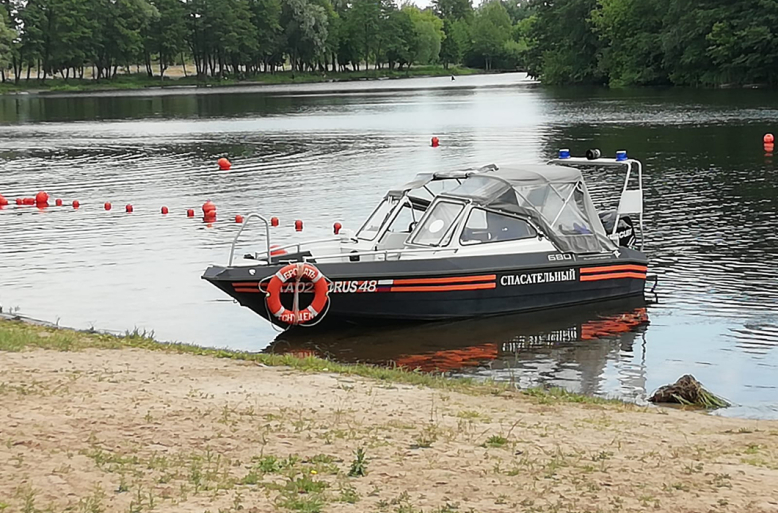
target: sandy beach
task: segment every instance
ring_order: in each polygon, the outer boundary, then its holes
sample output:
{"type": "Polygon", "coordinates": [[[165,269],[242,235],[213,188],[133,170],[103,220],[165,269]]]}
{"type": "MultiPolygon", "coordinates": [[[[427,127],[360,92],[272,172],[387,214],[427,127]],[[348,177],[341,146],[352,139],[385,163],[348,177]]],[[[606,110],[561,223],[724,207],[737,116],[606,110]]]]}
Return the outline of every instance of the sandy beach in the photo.
{"type": "Polygon", "coordinates": [[[778,423],[724,418],[699,413],[518,392],[458,392],[325,372],[311,373],[247,361],[138,349],[96,349],[65,351],[26,348],[18,351],[0,351],[0,490],[0,510],[102,512],[333,511],[422,512],[561,511],[778,512],[778,423]],[[357,449],[365,451],[361,462],[355,459],[357,449]]]}

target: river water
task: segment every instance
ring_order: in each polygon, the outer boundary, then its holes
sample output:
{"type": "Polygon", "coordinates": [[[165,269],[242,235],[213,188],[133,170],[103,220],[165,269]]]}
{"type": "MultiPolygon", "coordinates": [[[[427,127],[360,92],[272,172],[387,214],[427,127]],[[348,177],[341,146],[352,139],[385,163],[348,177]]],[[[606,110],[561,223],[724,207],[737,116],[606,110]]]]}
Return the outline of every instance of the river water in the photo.
{"type": "MultiPolygon", "coordinates": [[[[417,79],[285,87],[148,91],[54,96],[22,95],[0,97],[0,192],[13,203],[0,212],[0,304],[5,310],[78,328],[95,328],[121,332],[135,328],[153,330],[158,339],[240,349],[314,353],[346,361],[370,361],[512,380],[523,386],[548,384],[588,393],[643,402],[651,391],[689,372],[714,391],[737,404],[722,414],[778,419],[778,236],[778,170],[762,146],[762,134],[778,130],[778,96],[766,91],[552,89],[538,86],[519,74],[489,76],[417,79]],[[387,190],[418,173],[481,165],[536,162],[553,157],[559,147],[570,147],[575,155],[597,146],[608,156],[622,148],[645,163],[647,245],[652,273],[659,276],[656,301],[607,304],[524,316],[377,330],[358,330],[278,336],[271,326],[199,278],[209,263],[225,263],[237,228],[232,217],[254,211],[279,217],[283,225],[272,232],[275,243],[294,239],[293,219],[303,219],[307,238],[327,236],[335,220],[354,230],[387,190]],[[16,207],[14,198],[32,196],[43,188],[54,198],[81,201],[81,209],[16,207]],[[207,225],[184,214],[210,198],[218,207],[218,222],[207,225]],[[218,171],[215,162],[222,155],[233,160],[231,172],[218,171]],[[428,145],[433,134],[442,140],[439,149],[428,145]],[[135,206],[132,215],[123,211],[127,202],[135,206]],[[115,207],[108,213],[102,207],[107,200],[115,207]]],[[[621,182],[614,172],[590,172],[587,178],[597,203],[604,204],[621,182]]],[[[248,230],[238,252],[262,248],[261,229],[248,230]]]]}

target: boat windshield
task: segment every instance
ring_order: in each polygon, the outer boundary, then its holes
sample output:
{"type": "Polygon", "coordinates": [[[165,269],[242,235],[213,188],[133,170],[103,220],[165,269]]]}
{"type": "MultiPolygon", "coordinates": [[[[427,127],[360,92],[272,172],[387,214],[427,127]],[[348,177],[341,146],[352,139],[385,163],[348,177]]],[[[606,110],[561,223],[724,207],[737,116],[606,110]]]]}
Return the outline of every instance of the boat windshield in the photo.
{"type": "Polygon", "coordinates": [[[418,228],[411,243],[428,246],[438,246],[442,245],[444,238],[449,232],[452,225],[464,208],[464,204],[456,202],[445,201],[441,201],[434,205],[418,228]]]}
{"type": "Polygon", "coordinates": [[[374,240],[380,231],[381,228],[388,219],[401,199],[390,197],[382,199],[382,201],[362,227],[357,234],[357,238],[368,241],[374,240]]]}

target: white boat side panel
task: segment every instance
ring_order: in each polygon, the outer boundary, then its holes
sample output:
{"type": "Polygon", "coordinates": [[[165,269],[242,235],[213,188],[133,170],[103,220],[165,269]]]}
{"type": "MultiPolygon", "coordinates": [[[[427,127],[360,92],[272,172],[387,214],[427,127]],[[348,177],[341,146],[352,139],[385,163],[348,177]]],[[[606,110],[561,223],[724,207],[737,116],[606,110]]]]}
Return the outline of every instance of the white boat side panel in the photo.
{"type": "Polygon", "coordinates": [[[618,208],[618,214],[639,214],[643,212],[643,201],[642,190],[639,189],[635,190],[626,190],[622,192],[618,208]]]}
{"type": "Polygon", "coordinates": [[[494,242],[461,246],[454,256],[477,256],[488,255],[511,254],[538,253],[553,252],[557,251],[553,244],[546,238],[540,240],[536,238],[513,241],[499,242],[494,242]]]}

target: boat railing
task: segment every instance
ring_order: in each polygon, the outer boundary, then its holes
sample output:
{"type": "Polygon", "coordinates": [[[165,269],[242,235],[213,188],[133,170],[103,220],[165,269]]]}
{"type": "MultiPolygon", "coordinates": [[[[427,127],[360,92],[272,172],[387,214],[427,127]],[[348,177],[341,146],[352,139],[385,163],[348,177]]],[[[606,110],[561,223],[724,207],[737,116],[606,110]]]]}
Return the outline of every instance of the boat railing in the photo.
{"type": "Polygon", "coordinates": [[[644,224],[643,189],[643,172],[642,163],[638,160],[629,158],[625,159],[597,158],[592,159],[579,157],[569,157],[553,159],[549,162],[562,165],[575,165],[585,167],[616,167],[626,169],[626,174],[617,209],[617,216],[610,236],[615,236],[617,232],[619,219],[623,216],[630,214],[637,214],[639,219],[640,237],[640,249],[643,250],[645,241],[644,224]],[[633,173],[637,173],[637,188],[630,188],[631,180],[633,173]]]}
{"type": "Polygon", "coordinates": [[[447,252],[456,253],[459,248],[426,248],[424,249],[391,249],[371,251],[356,251],[349,253],[341,253],[317,256],[303,257],[304,262],[320,262],[326,260],[348,258],[353,258],[365,256],[373,256],[384,255],[385,261],[391,253],[396,255],[424,253],[447,252]]]}
{"type": "Polygon", "coordinates": [[[266,234],[266,254],[269,261],[270,255],[270,224],[266,218],[256,213],[252,213],[247,215],[232,243],[229,258],[229,266],[232,266],[235,248],[239,239],[239,238],[251,219],[254,218],[261,220],[265,224],[266,234]]]}
{"type": "Polygon", "coordinates": [[[273,247],[273,250],[276,251],[287,250],[291,248],[295,248],[298,254],[301,250],[302,246],[312,246],[314,245],[342,241],[344,237],[329,237],[324,239],[317,239],[304,241],[296,243],[291,243],[286,245],[273,247]]]}

